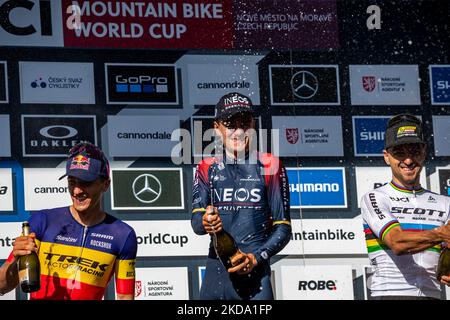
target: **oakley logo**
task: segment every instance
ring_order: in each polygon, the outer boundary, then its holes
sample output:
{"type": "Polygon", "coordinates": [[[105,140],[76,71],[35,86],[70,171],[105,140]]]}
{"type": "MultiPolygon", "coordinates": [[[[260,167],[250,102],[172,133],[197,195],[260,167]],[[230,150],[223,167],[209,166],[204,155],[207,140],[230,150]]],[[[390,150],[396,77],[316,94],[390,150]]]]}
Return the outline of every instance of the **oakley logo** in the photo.
{"type": "Polygon", "coordinates": [[[156,201],[160,196],[162,192],[162,187],[160,182],[154,175],[148,174],[142,174],[135,179],[132,186],[133,194],[137,200],[143,203],[152,203],[156,201]]]}
{"type": "Polygon", "coordinates": [[[317,93],[319,86],[318,80],[315,75],[308,71],[300,71],[293,75],[291,79],[291,87],[293,92],[296,97],[303,99],[308,99],[313,97],[317,93]]]}
{"type": "Polygon", "coordinates": [[[52,125],[54,126],[49,126],[42,128],[39,132],[41,135],[47,138],[52,139],[64,139],[71,138],[77,135],[79,133],[78,132],[75,128],[67,126],[61,125],[52,125]],[[53,131],[55,133],[50,133],[53,131]],[[61,133],[65,133],[66,134],[61,134],[61,133]]]}

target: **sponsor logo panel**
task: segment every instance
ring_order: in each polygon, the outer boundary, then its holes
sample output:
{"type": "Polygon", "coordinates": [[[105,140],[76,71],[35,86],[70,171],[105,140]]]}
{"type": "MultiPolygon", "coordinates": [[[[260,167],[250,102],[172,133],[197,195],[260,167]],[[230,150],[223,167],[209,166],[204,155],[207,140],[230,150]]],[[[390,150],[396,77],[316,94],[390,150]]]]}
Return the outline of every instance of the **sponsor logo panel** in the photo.
{"type": "Polygon", "coordinates": [[[327,265],[311,265],[309,266],[281,266],[281,274],[283,299],[290,300],[354,300],[352,269],[350,265],[335,265],[331,266],[327,265]]]}
{"type": "Polygon", "coordinates": [[[279,156],[288,156],[343,156],[342,120],[340,116],[310,116],[288,117],[274,116],[272,119],[272,128],[280,130],[278,135],[272,135],[272,146],[279,145],[279,156]],[[277,136],[280,141],[275,141],[277,136]]]}
{"type": "Polygon", "coordinates": [[[440,189],[440,193],[444,195],[450,196],[450,169],[444,169],[440,168],[438,169],[439,183],[440,189]]]}
{"type": "Polygon", "coordinates": [[[350,77],[351,101],[352,105],[418,105],[421,103],[420,96],[418,65],[349,65],[350,77]]]}
{"type": "Polygon", "coordinates": [[[382,156],[383,154],[385,134],[386,126],[390,116],[355,116],[352,118],[353,124],[354,152],[355,156],[382,156]]]}
{"type": "MultiPolygon", "coordinates": [[[[155,2],[151,1],[136,2],[123,0],[112,1],[78,0],[80,19],[79,28],[70,28],[64,25],[64,37],[66,46],[75,47],[104,48],[148,48],[152,49],[159,48],[175,49],[200,48],[233,48],[233,16],[232,1],[212,0],[192,0],[155,2]]],[[[72,4],[72,0],[63,0],[63,7],[66,8],[72,4]]],[[[70,19],[72,13],[68,13],[64,15],[64,21],[70,19]]]]}
{"type": "Polygon", "coordinates": [[[22,132],[23,156],[34,157],[43,157],[47,156],[62,157],[66,157],[69,149],[81,141],[88,141],[97,144],[96,123],[95,116],[59,115],[22,115],[22,132]]]}
{"type": "Polygon", "coordinates": [[[287,168],[288,177],[290,192],[290,204],[291,208],[347,208],[347,202],[345,172],[345,168],[287,168]]]}
{"type": "Polygon", "coordinates": [[[65,168],[24,168],[24,182],[25,204],[25,209],[30,211],[46,209],[50,207],[56,208],[71,205],[72,201],[69,193],[67,179],[58,180],[61,176],[65,174],[65,168]]]}
{"type": "Polygon", "coordinates": [[[429,68],[430,79],[431,95],[432,104],[437,105],[446,105],[450,104],[450,65],[430,65],[429,68]]]}
{"type": "Polygon", "coordinates": [[[291,221],[292,227],[292,236],[291,240],[282,251],[277,254],[282,255],[297,255],[301,254],[312,255],[321,255],[332,254],[339,255],[343,254],[360,255],[360,254],[367,255],[367,250],[365,244],[362,219],[360,217],[352,219],[294,219],[291,221]]]}
{"type": "Polygon", "coordinates": [[[113,210],[169,210],[184,209],[184,190],[182,172],[182,168],[129,168],[127,169],[112,169],[111,200],[113,210]]]}
{"type": "Polygon", "coordinates": [[[13,1],[9,0],[1,0],[0,3],[0,34],[0,45],[7,46],[21,46],[60,47],[64,46],[62,30],[62,9],[60,1],[40,0],[13,1]]]}
{"type": "Polygon", "coordinates": [[[21,61],[19,65],[20,79],[21,103],[38,103],[61,104],[95,104],[94,72],[92,63],[51,62],[25,62],[21,61]]]}
{"type": "Polygon", "coordinates": [[[10,157],[11,155],[11,148],[10,127],[10,119],[9,115],[0,115],[0,135],[2,138],[1,140],[0,157],[10,157]]]}
{"type": "Polygon", "coordinates": [[[136,231],[138,246],[137,257],[186,256],[206,256],[208,253],[210,238],[197,235],[193,232],[190,220],[168,220],[148,221],[150,220],[140,221],[124,221],[136,231]]]}
{"type": "Polygon", "coordinates": [[[238,56],[221,56],[224,60],[228,60],[234,58],[235,62],[227,64],[222,63],[190,64],[187,65],[187,74],[189,90],[189,105],[215,105],[220,98],[225,94],[229,92],[238,92],[250,97],[254,105],[260,105],[258,68],[256,63],[262,58],[258,56],[251,59],[238,56]],[[241,66],[244,62],[245,67],[241,66]]]}
{"type": "Polygon", "coordinates": [[[8,98],[8,80],[7,65],[6,61],[0,61],[0,103],[8,103],[9,99],[8,98]]]}
{"type": "Polygon", "coordinates": [[[123,64],[107,63],[105,66],[105,73],[107,96],[107,104],[142,104],[149,105],[153,104],[164,105],[178,105],[178,82],[176,69],[174,65],[164,64],[123,64]]]}
{"type": "Polygon", "coordinates": [[[339,81],[338,72],[338,66],[334,65],[293,65],[289,66],[283,65],[269,65],[271,101],[271,105],[340,105],[339,81]]]}
{"type": "Polygon", "coordinates": [[[433,132],[435,152],[435,156],[450,156],[450,116],[432,116],[433,124],[433,132]]]}
{"type": "MultiPolygon", "coordinates": [[[[392,177],[391,167],[385,166],[387,167],[355,167],[358,206],[360,209],[361,200],[364,194],[387,184],[391,181],[392,177]]],[[[426,176],[426,170],[427,169],[423,168],[420,175],[420,182],[422,187],[427,189],[426,176]]]]}
{"type": "Polygon", "coordinates": [[[187,267],[167,267],[165,268],[136,268],[135,297],[136,300],[189,300],[188,269],[187,267]]]}
{"type": "Polygon", "coordinates": [[[0,168],[0,211],[14,211],[13,192],[13,182],[12,169],[8,168],[0,168]]]}
{"type": "Polygon", "coordinates": [[[170,157],[173,148],[177,143],[177,141],[171,141],[172,137],[173,131],[180,128],[180,118],[177,116],[108,116],[108,130],[109,152],[111,156],[161,157],[170,157]]]}
{"type": "Polygon", "coordinates": [[[20,235],[22,229],[21,222],[2,222],[0,225],[0,260],[4,260],[8,258],[8,257],[12,251],[14,239],[20,235]]]}

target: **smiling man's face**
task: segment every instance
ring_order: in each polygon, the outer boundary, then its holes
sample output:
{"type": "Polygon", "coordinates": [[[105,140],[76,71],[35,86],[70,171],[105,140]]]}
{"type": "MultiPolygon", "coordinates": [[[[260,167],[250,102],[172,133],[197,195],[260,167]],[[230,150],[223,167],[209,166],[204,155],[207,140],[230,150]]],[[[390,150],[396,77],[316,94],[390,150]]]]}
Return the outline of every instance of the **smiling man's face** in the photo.
{"type": "Polygon", "coordinates": [[[425,144],[416,143],[412,144],[406,144],[393,147],[383,151],[385,161],[391,168],[393,177],[392,178],[394,182],[405,187],[415,187],[420,185],[420,175],[426,155],[426,148],[425,144]]]}

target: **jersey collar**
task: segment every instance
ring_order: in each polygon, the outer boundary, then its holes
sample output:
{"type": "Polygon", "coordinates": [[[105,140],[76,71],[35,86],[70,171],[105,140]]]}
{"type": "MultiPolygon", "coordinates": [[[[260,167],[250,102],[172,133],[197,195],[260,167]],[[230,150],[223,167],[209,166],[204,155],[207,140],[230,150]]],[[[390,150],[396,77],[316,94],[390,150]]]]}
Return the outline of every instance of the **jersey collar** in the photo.
{"type": "Polygon", "coordinates": [[[400,192],[411,194],[416,193],[421,193],[425,191],[419,184],[419,186],[410,188],[397,184],[393,181],[392,180],[389,184],[391,187],[400,192]]]}

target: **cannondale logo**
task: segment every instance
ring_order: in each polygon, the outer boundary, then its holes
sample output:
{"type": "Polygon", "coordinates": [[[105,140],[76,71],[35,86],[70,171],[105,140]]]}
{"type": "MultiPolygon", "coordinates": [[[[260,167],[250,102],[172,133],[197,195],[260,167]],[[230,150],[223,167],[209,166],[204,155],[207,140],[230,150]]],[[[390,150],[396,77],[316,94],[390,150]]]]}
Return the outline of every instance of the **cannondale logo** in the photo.
{"type": "Polygon", "coordinates": [[[156,201],[160,196],[162,191],[162,187],[160,182],[154,175],[148,174],[142,174],[135,179],[132,186],[133,194],[137,200],[143,203],[152,203],[156,201]]]}
{"type": "Polygon", "coordinates": [[[318,80],[315,75],[308,71],[299,71],[292,76],[291,81],[291,87],[293,92],[296,97],[303,99],[308,99],[312,97],[317,93],[319,86],[318,80]]]}

